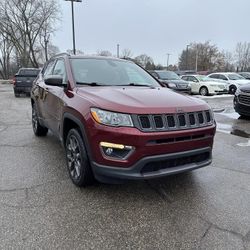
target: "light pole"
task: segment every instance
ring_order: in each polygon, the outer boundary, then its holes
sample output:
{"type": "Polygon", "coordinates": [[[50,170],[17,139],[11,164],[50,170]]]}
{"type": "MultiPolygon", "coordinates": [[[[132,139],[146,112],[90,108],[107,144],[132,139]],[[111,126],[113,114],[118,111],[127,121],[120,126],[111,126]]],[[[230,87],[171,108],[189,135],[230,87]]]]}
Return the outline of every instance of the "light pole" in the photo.
{"type": "Polygon", "coordinates": [[[169,53],[167,53],[167,68],[168,70],[169,62],[169,58],[171,54],[169,53]]]}
{"type": "Polygon", "coordinates": [[[66,0],[64,1],[69,1],[71,2],[72,18],[72,27],[73,43],[73,52],[74,56],[76,54],[75,41],[75,34],[74,19],[74,2],[82,2],[82,0],[66,0]]]}
{"type": "Polygon", "coordinates": [[[186,46],[186,70],[188,70],[188,47],[191,45],[189,44],[187,45],[186,46]]]}
{"type": "Polygon", "coordinates": [[[117,58],[119,58],[119,54],[120,46],[121,45],[117,44],[117,58]]]}

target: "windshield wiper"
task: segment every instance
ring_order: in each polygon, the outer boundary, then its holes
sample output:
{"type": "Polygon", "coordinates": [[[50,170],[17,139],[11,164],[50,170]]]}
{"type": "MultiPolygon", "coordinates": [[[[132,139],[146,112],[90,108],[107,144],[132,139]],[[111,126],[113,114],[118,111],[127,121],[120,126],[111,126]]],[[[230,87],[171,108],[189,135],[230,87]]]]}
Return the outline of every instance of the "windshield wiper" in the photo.
{"type": "Polygon", "coordinates": [[[82,85],[95,86],[104,86],[104,84],[102,84],[95,82],[76,82],[77,85],[82,85]]]}
{"type": "Polygon", "coordinates": [[[155,87],[149,84],[143,84],[135,83],[131,82],[133,83],[129,83],[126,85],[121,85],[124,86],[134,86],[147,87],[153,88],[155,87]]]}

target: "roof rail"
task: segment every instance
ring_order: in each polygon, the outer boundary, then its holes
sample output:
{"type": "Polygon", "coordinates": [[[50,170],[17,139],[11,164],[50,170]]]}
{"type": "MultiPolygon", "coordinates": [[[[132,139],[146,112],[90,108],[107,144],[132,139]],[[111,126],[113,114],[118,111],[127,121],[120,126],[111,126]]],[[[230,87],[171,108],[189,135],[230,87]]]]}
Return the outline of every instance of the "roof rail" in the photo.
{"type": "Polygon", "coordinates": [[[71,55],[65,52],[61,53],[55,55],[50,58],[52,58],[60,56],[69,56],[71,55]]]}

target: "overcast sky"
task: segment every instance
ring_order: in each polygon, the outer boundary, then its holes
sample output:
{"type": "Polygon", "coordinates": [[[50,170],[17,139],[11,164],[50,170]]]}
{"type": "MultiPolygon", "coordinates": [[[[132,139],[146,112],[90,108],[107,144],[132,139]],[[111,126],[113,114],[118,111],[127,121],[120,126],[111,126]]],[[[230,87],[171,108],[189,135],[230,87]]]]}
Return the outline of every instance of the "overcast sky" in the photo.
{"type": "MultiPolygon", "coordinates": [[[[170,53],[169,63],[174,64],[178,62],[178,57],[187,44],[194,42],[204,42],[209,40],[221,49],[233,51],[237,42],[242,41],[250,42],[250,17],[249,13],[250,9],[250,0],[153,0],[83,0],[83,3],[74,3],[75,10],[76,48],[81,50],[86,54],[94,54],[98,50],[109,50],[111,53],[116,54],[116,45],[120,43],[120,51],[126,48],[131,50],[135,56],[145,53],[152,57],[155,63],[167,64],[167,53],[170,53]]],[[[58,46],[61,52],[72,48],[71,11],[71,3],[63,0],[58,0],[62,9],[62,22],[59,29],[54,36],[53,43],[58,46]]]]}

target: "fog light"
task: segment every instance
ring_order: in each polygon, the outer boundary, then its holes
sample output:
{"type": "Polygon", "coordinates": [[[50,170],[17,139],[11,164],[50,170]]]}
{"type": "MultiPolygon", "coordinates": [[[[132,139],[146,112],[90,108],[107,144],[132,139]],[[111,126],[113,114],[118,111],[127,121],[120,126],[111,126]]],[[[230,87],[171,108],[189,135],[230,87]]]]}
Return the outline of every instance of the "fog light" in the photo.
{"type": "Polygon", "coordinates": [[[101,145],[102,152],[105,156],[114,158],[119,159],[127,159],[129,155],[133,152],[134,148],[132,146],[122,145],[124,144],[119,144],[104,142],[100,142],[100,147],[101,145]]]}

